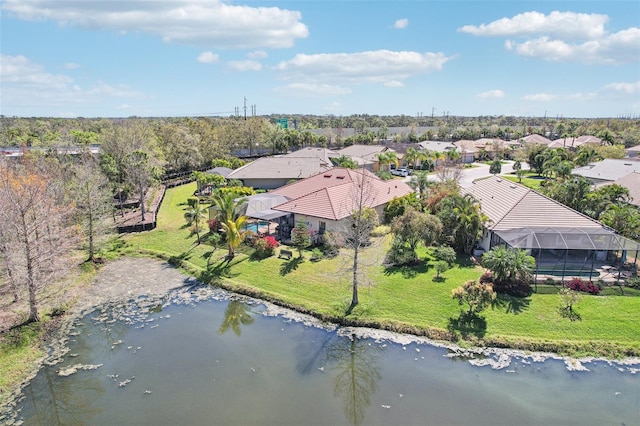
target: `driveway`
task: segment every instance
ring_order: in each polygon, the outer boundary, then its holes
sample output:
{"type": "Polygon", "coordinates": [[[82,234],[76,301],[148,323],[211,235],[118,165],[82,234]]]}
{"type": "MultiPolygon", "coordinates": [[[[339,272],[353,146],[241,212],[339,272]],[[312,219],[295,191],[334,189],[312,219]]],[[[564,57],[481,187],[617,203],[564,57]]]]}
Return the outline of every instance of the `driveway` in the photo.
{"type": "MultiPolygon", "coordinates": [[[[471,165],[474,167],[466,168],[464,169],[459,183],[461,187],[465,188],[471,186],[474,180],[491,176],[490,167],[488,164],[476,162],[471,165]]],[[[513,161],[503,160],[502,168],[500,175],[505,175],[513,172],[513,161]]],[[[437,181],[438,177],[434,174],[429,175],[429,180],[437,181]]],[[[528,164],[522,163],[523,169],[528,169],[528,164]]],[[[403,179],[405,182],[409,182],[411,177],[409,176],[403,179]]]]}

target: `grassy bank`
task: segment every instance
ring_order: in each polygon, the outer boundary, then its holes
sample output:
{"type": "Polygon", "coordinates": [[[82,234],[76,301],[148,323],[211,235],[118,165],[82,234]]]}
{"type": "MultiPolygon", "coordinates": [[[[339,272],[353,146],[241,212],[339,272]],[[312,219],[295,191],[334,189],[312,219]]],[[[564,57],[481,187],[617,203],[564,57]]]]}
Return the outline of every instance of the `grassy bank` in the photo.
{"type": "MultiPolygon", "coordinates": [[[[534,294],[527,298],[500,297],[493,307],[482,313],[483,319],[469,327],[460,325],[460,309],[450,296],[451,290],[469,279],[477,279],[482,272],[480,268],[463,262],[443,274],[443,280],[434,280],[435,272],[431,262],[412,268],[386,269],[380,265],[389,242],[388,237],[379,239],[377,247],[366,250],[367,276],[360,290],[360,304],[350,316],[343,315],[351,297],[348,252],[337,258],[311,262],[308,253],[305,259],[282,260],[275,257],[257,261],[241,253],[230,263],[223,262],[224,248],[213,252],[211,266],[207,271],[207,259],[212,246],[195,244],[196,239],[184,224],[184,202],[196,187],[192,184],[168,190],[159,215],[159,224],[156,230],[126,237],[125,254],[149,254],[174,261],[194,276],[229,289],[260,297],[313,314],[320,318],[348,324],[371,325],[472,344],[514,347],[523,349],[546,350],[575,355],[594,355],[615,357],[640,355],[640,324],[637,320],[640,298],[616,296],[583,296],[576,308],[580,320],[572,321],[562,316],[560,295],[554,294],[534,294]]],[[[428,251],[422,250],[419,255],[429,261],[428,251]]]]}

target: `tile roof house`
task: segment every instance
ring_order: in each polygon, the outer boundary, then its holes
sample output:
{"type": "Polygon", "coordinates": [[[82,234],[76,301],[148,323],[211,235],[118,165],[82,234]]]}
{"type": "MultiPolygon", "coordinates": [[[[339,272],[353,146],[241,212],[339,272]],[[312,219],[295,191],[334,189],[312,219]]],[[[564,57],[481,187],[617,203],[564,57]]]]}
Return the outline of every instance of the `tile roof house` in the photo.
{"type": "Polygon", "coordinates": [[[317,157],[305,157],[283,156],[281,157],[263,157],[253,161],[235,170],[229,174],[228,179],[238,179],[242,181],[244,185],[259,189],[271,189],[278,188],[288,183],[292,180],[300,180],[331,169],[333,166],[331,162],[327,162],[317,157]]]}
{"type": "Polygon", "coordinates": [[[639,251],[640,244],[621,236],[601,223],[531,189],[500,177],[492,177],[482,180],[476,181],[469,187],[461,189],[463,193],[470,194],[479,201],[482,212],[490,219],[486,225],[480,246],[486,251],[497,245],[505,244],[512,247],[524,249],[536,258],[537,269],[536,274],[571,276],[571,274],[595,274],[595,268],[603,263],[613,259],[615,252],[639,251]]]}
{"type": "Polygon", "coordinates": [[[629,159],[605,159],[601,161],[590,163],[581,167],[574,168],[571,173],[573,174],[582,176],[590,180],[593,184],[598,185],[615,181],[630,173],[636,172],[640,172],[640,161],[629,159]]]}
{"type": "Polygon", "coordinates": [[[629,204],[640,207],[640,172],[632,172],[612,182],[621,186],[628,189],[630,198],[629,204]]]}
{"type": "Polygon", "coordinates": [[[469,151],[454,144],[454,143],[442,141],[422,141],[417,144],[420,149],[428,150],[428,151],[446,154],[448,152],[452,150],[456,150],[461,156],[461,161],[464,163],[473,163],[475,160],[475,151],[469,151]]]}
{"type": "Polygon", "coordinates": [[[270,194],[285,196],[289,201],[272,207],[273,210],[289,213],[291,217],[287,226],[291,229],[298,220],[305,221],[311,229],[321,234],[327,231],[340,231],[344,226],[345,220],[358,208],[361,190],[365,192],[362,198],[364,205],[375,209],[382,219],[384,207],[392,200],[410,193],[414,190],[402,181],[395,179],[384,181],[365,169],[334,168],[329,170],[271,191],[270,194]]]}
{"type": "MultiPolygon", "coordinates": [[[[395,151],[386,146],[380,145],[359,145],[355,144],[335,151],[340,156],[344,155],[351,158],[370,171],[377,172],[379,168],[379,164],[377,156],[378,154],[389,151],[395,151]]],[[[399,160],[402,155],[398,154],[397,156],[399,160]]]]}
{"type": "Polygon", "coordinates": [[[640,145],[635,145],[637,146],[630,147],[625,149],[626,156],[630,158],[633,158],[639,156],[640,152],[640,145]]]}
{"type": "Polygon", "coordinates": [[[547,146],[550,148],[560,148],[575,149],[582,145],[587,144],[601,145],[602,141],[601,139],[594,136],[583,135],[578,137],[568,137],[554,140],[547,146]]]}
{"type": "Polygon", "coordinates": [[[305,147],[287,154],[279,155],[279,157],[286,157],[309,158],[318,158],[325,163],[332,164],[332,158],[337,158],[341,155],[336,152],[326,148],[314,147],[305,147]]]}
{"type": "Polygon", "coordinates": [[[521,138],[520,139],[521,143],[525,144],[532,144],[543,145],[547,146],[553,142],[549,139],[541,135],[537,134],[532,134],[525,137],[521,138]]]}

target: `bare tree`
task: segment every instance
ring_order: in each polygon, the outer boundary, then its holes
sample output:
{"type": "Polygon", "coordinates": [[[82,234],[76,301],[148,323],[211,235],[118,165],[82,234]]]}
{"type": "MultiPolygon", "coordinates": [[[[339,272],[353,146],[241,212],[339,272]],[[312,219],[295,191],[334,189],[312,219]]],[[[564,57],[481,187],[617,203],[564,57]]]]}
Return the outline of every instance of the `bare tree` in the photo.
{"type": "Polygon", "coordinates": [[[362,251],[371,246],[372,242],[370,237],[373,230],[379,223],[377,212],[371,207],[374,198],[373,187],[370,180],[376,178],[364,169],[360,169],[353,172],[355,180],[352,192],[348,198],[350,205],[346,206],[347,210],[351,212],[350,216],[346,219],[343,233],[345,244],[348,248],[352,249],[352,256],[350,260],[352,296],[351,303],[346,314],[350,314],[355,307],[359,304],[358,289],[360,284],[366,274],[366,266],[361,257],[362,251]]]}
{"type": "Polygon", "coordinates": [[[452,181],[459,183],[462,177],[464,168],[463,168],[462,164],[441,164],[436,167],[436,175],[441,182],[452,181]]]}
{"type": "Polygon", "coordinates": [[[95,257],[96,247],[100,237],[105,235],[113,228],[106,219],[113,209],[108,179],[104,175],[96,158],[87,152],[80,162],[74,165],[71,186],[72,192],[75,196],[76,215],[84,231],[84,235],[87,239],[88,261],[93,261],[95,257]]]}
{"type": "Polygon", "coordinates": [[[38,294],[40,289],[50,284],[67,269],[64,263],[66,256],[72,245],[73,229],[70,225],[69,217],[71,210],[68,205],[64,205],[60,190],[60,179],[51,172],[51,168],[44,167],[29,156],[24,156],[22,163],[14,163],[10,164],[5,161],[0,163],[0,225],[3,235],[13,242],[13,256],[3,258],[10,263],[9,269],[18,272],[14,277],[19,277],[18,286],[27,289],[29,296],[29,316],[27,322],[39,321],[38,294]]]}

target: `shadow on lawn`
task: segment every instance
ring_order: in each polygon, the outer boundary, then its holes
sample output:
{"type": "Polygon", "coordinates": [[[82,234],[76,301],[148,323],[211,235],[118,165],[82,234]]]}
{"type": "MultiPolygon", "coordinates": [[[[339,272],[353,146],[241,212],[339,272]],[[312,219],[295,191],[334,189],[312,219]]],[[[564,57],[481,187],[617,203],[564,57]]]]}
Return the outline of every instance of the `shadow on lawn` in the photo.
{"type": "Polygon", "coordinates": [[[505,313],[511,313],[515,315],[519,314],[524,311],[528,309],[531,301],[529,297],[518,297],[502,294],[498,294],[496,299],[493,301],[492,306],[493,309],[505,309],[505,313]]]}
{"type": "Polygon", "coordinates": [[[284,276],[290,273],[298,268],[300,264],[304,261],[304,257],[295,257],[283,262],[280,268],[280,276],[284,276]]]}
{"type": "Polygon", "coordinates": [[[487,326],[486,319],[475,314],[461,311],[457,318],[449,318],[449,322],[447,328],[450,332],[459,333],[464,338],[471,335],[481,339],[485,335],[487,326]]]}
{"type": "Polygon", "coordinates": [[[399,273],[405,278],[414,278],[419,274],[423,274],[427,272],[431,268],[427,263],[423,261],[418,261],[420,262],[411,265],[395,266],[391,266],[385,267],[384,271],[385,275],[391,275],[399,273]]]}

